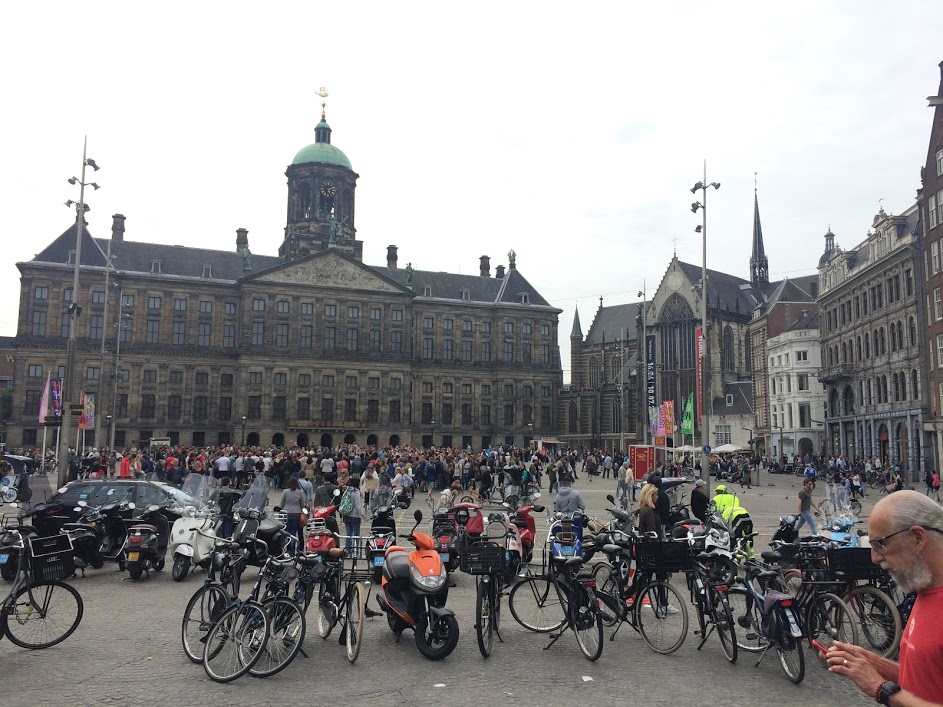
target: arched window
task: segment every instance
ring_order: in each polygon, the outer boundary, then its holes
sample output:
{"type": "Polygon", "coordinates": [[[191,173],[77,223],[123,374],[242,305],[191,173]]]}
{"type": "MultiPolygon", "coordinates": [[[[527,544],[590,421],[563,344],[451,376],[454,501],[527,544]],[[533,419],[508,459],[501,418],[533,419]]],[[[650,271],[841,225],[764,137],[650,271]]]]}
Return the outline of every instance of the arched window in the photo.
{"type": "Polygon", "coordinates": [[[618,402],[612,404],[611,417],[611,428],[613,433],[622,433],[622,422],[621,407],[618,402]]]}
{"type": "Polygon", "coordinates": [[[578,433],[578,409],[575,402],[571,402],[568,410],[567,423],[568,433],[573,434],[578,433]]]}
{"type": "Polygon", "coordinates": [[[865,359],[869,359],[871,357],[870,336],[867,332],[864,336],[864,355],[865,359]]]}
{"type": "Polygon", "coordinates": [[[859,335],[856,339],[856,361],[860,362],[862,358],[862,341],[859,335]]]}
{"type": "Polygon", "coordinates": [[[899,375],[901,399],[903,401],[907,401],[907,384],[908,384],[906,372],[901,372],[899,375]]]}
{"type": "Polygon", "coordinates": [[[845,415],[854,415],[854,393],[851,385],[847,385],[844,390],[843,399],[843,411],[845,415]]]}
{"type": "Polygon", "coordinates": [[[728,325],[723,329],[721,366],[723,371],[733,371],[735,367],[734,350],[734,342],[732,328],[728,325]]]}
{"type": "Polygon", "coordinates": [[[841,415],[841,410],[839,406],[839,394],[837,390],[833,389],[830,394],[829,399],[829,409],[831,417],[837,417],[841,415]]]}
{"type": "Polygon", "coordinates": [[[895,333],[895,325],[892,323],[890,326],[890,344],[892,352],[897,350],[897,343],[895,333]]]}
{"type": "Polygon", "coordinates": [[[880,351],[881,355],[885,355],[887,352],[886,337],[886,333],[884,327],[881,327],[879,331],[880,331],[880,351]]]}
{"type": "Polygon", "coordinates": [[[867,388],[867,405],[873,405],[873,390],[872,381],[869,377],[866,384],[867,388]]]}
{"type": "Polygon", "coordinates": [[[882,400],[885,403],[889,401],[888,386],[888,381],[886,375],[881,375],[882,400]]]}
{"type": "Polygon", "coordinates": [[[898,321],[896,326],[897,330],[897,350],[902,350],[904,347],[903,329],[903,325],[902,321],[898,321]]]}
{"type": "Polygon", "coordinates": [[[749,374],[753,371],[752,360],[752,344],[750,332],[747,330],[744,336],[744,342],[745,354],[744,361],[746,370],[749,374]]]}
{"type": "Polygon", "coordinates": [[[597,388],[599,384],[599,360],[595,356],[590,358],[589,365],[589,388],[597,388]]]}
{"type": "Polygon", "coordinates": [[[892,376],[892,381],[894,401],[896,402],[900,401],[900,390],[898,376],[895,372],[892,376]]]}
{"type": "Polygon", "coordinates": [[[916,346],[916,326],[914,317],[909,317],[909,344],[911,347],[916,346]]]}
{"type": "Polygon", "coordinates": [[[920,394],[918,373],[918,369],[913,369],[911,373],[911,380],[912,400],[916,401],[920,399],[920,394]]]}
{"type": "Polygon", "coordinates": [[[829,366],[833,365],[832,348],[828,346],[827,351],[827,365],[829,366]]]}
{"type": "Polygon", "coordinates": [[[844,342],[842,342],[841,347],[841,361],[843,364],[848,362],[847,349],[847,344],[844,342]]]}

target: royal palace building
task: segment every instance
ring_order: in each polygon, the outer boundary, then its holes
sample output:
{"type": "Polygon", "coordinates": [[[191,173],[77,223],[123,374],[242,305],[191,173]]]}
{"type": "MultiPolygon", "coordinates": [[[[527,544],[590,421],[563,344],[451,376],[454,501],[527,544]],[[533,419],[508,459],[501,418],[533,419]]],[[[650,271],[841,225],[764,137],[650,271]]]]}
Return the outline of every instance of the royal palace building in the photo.
{"type": "Polygon", "coordinates": [[[555,402],[563,381],[557,332],[559,310],[550,305],[521,274],[512,250],[506,264],[492,269],[489,256],[481,256],[477,276],[417,270],[400,262],[397,246],[388,246],[385,266],[366,265],[355,227],[356,175],[346,155],[331,143],[331,130],[322,112],[313,143],[299,151],[287,169],[288,205],[284,238],[275,255],[252,254],[246,229],[238,229],[232,251],[136,242],[125,237],[125,216],[115,214],[110,238],[95,238],[83,227],[78,297],[72,288],[76,249],[76,227],[69,228],[29,262],[19,263],[21,288],[15,349],[15,393],[6,436],[13,445],[37,445],[43,433],[38,414],[47,374],[64,378],[70,327],[77,326],[76,388],[95,395],[96,425],[86,432],[86,444],[130,446],[161,436],[180,444],[323,445],[354,443],[364,446],[415,444],[480,448],[501,444],[521,445],[538,434],[553,434],[557,427],[555,402]],[[81,310],[76,318],[69,313],[73,300],[81,310]]]}

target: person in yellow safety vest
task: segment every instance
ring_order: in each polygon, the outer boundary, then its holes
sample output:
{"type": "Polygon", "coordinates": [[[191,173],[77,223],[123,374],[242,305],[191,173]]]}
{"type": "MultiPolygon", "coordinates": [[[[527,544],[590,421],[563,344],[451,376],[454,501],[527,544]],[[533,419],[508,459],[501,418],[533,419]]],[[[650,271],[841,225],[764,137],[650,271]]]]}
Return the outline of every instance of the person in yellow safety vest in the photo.
{"type": "Polygon", "coordinates": [[[716,512],[723,517],[724,521],[729,521],[731,511],[735,506],[739,506],[739,500],[735,494],[729,492],[725,485],[720,484],[715,488],[713,500],[716,512]]]}
{"type": "MultiPolygon", "coordinates": [[[[732,539],[748,536],[753,532],[752,520],[747,510],[740,505],[739,497],[727,490],[724,485],[718,485],[715,490],[714,503],[716,511],[725,521],[731,533],[732,539]]],[[[753,541],[747,541],[746,546],[748,557],[753,557],[753,541]]]]}

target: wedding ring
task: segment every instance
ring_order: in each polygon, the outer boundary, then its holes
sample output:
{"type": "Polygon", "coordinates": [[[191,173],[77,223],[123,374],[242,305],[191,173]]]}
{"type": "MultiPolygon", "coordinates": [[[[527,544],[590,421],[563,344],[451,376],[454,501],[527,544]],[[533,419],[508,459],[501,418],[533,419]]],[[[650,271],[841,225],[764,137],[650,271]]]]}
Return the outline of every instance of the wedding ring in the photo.
{"type": "Polygon", "coordinates": [[[847,666],[849,662],[848,659],[844,659],[843,665],[846,666],[847,666]]]}

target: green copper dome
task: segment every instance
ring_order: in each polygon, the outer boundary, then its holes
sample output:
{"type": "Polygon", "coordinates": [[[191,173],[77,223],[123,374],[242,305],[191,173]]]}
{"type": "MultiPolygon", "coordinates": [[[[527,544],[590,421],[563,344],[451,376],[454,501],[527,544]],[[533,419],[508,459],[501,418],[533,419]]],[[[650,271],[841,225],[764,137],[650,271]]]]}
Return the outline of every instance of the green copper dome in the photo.
{"type": "Polygon", "coordinates": [[[328,143],[322,143],[316,142],[303,148],[297,153],[292,162],[293,165],[309,163],[320,163],[337,165],[352,169],[350,162],[346,155],[339,149],[328,143]]]}
{"type": "Polygon", "coordinates": [[[293,165],[312,163],[332,164],[342,166],[348,169],[352,169],[350,162],[342,151],[330,144],[331,129],[322,111],[321,120],[315,128],[316,142],[307,146],[298,152],[292,162],[293,165]]]}

